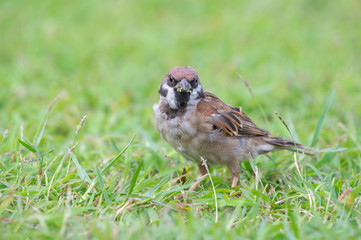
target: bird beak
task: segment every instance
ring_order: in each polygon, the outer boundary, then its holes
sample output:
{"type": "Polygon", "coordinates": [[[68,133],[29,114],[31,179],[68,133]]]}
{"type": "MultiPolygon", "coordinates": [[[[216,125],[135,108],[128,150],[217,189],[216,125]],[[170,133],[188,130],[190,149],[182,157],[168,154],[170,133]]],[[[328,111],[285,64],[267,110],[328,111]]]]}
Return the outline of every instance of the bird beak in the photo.
{"type": "Polygon", "coordinates": [[[189,82],[188,83],[187,79],[183,78],[176,86],[178,92],[191,92],[191,86],[189,82]]]}

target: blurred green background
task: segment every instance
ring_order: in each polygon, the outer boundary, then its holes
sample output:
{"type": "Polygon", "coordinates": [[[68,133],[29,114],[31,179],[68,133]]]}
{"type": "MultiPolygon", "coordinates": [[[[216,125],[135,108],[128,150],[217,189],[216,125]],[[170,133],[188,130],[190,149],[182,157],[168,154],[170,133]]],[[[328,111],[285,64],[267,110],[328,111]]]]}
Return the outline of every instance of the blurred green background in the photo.
{"type": "Polygon", "coordinates": [[[243,106],[244,110],[256,118],[258,114],[251,97],[237,73],[241,74],[249,83],[270,118],[274,118],[273,111],[290,112],[297,123],[297,128],[309,131],[313,128],[332,88],[337,84],[337,94],[332,116],[343,122],[349,114],[356,114],[355,119],[361,119],[360,97],[361,55],[360,6],[359,1],[346,1],[342,3],[331,1],[225,1],[219,2],[195,1],[76,1],[69,3],[62,1],[2,1],[0,10],[1,34],[0,40],[1,124],[3,128],[15,118],[28,122],[34,119],[39,120],[40,114],[58,93],[65,95],[57,107],[64,120],[63,130],[73,125],[84,113],[89,113],[89,122],[96,121],[90,131],[130,133],[137,123],[146,128],[151,126],[151,105],[158,100],[157,87],[166,72],[174,66],[193,66],[198,71],[205,89],[218,95],[228,103],[243,106]]]}
{"type": "MultiPolygon", "coordinates": [[[[230,0],[220,1],[167,1],[163,0],[109,1],[84,0],[70,1],[50,1],[30,0],[16,1],[2,0],[0,4],[0,136],[0,150],[4,181],[10,182],[21,179],[20,175],[9,175],[14,163],[19,162],[21,156],[28,157],[16,139],[25,136],[33,141],[49,105],[56,96],[61,96],[51,112],[40,147],[43,152],[54,150],[44,161],[48,163],[54,155],[64,154],[72,142],[77,125],[84,115],[89,115],[78,139],[77,155],[85,168],[94,170],[96,166],[102,166],[102,161],[114,155],[111,139],[121,149],[133,135],[137,136],[131,152],[135,161],[144,160],[144,171],[162,171],[168,163],[162,154],[171,152],[178,162],[179,157],[160,137],[153,126],[152,105],[158,101],[158,86],[169,69],[176,66],[192,66],[197,70],[205,90],[212,92],[228,103],[242,108],[261,128],[266,128],[273,134],[289,138],[288,132],[274,114],[275,110],[292,126],[298,140],[310,146],[315,127],[332,89],[336,88],[336,94],[317,143],[317,147],[348,147],[349,151],[338,157],[323,170],[327,173],[358,179],[359,164],[361,111],[361,2],[356,0],[334,1],[309,0],[241,1],[230,0]],[[238,74],[242,75],[253,90],[253,97],[238,74]]],[[[31,169],[36,173],[36,164],[31,169]]],[[[111,173],[120,174],[118,169],[111,173]]]]}

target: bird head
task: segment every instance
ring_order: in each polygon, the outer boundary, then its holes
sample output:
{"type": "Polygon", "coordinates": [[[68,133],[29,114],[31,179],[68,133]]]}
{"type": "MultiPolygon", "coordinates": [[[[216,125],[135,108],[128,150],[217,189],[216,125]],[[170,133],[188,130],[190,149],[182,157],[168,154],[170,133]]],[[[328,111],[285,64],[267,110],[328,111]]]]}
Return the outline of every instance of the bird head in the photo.
{"type": "Polygon", "coordinates": [[[159,87],[159,92],[161,99],[167,102],[172,109],[176,109],[183,108],[190,105],[196,105],[204,96],[204,92],[201,83],[200,83],[197,71],[190,67],[176,67],[169,70],[159,87]]]}

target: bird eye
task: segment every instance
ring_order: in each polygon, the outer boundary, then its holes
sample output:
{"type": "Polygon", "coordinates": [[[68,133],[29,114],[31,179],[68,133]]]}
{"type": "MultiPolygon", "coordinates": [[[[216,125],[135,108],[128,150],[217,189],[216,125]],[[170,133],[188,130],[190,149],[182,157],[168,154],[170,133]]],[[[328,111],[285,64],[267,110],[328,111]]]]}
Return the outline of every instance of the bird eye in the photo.
{"type": "Polygon", "coordinates": [[[168,80],[168,81],[170,85],[174,85],[175,81],[174,77],[170,76],[168,80]]]}
{"type": "Polygon", "coordinates": [[[193,88],[197,87],[198,83],[198,78],[194,78],[191,82],[191,84],[193,88]]]}

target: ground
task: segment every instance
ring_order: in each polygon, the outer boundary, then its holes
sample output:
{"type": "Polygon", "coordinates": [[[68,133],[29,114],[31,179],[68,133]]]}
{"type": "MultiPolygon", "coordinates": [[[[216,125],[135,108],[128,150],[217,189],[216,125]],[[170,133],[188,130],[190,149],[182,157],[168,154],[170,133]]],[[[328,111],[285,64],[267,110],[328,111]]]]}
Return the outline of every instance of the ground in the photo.
{"type": "Polygon", "coordinates": [[[360,1],[353,0],[339,1],[284,0],[268,1],[145,1],[47,1],[1,1],[0,9],[0,228],[4,238],[127,239],[145,238],[152,239],[222,239],[241,238],[250,239],[355,239],[361,236],[360,158],[361,91],[361,60],[360,1]],[[176,66],[191,66],[197,69],[204,88],[235,106],[239,106],[261,127],[275,134],[324,151],[314,157],[286,152],[272,153],[270,159],[263,156],[242,164],[241,181],[238,188],[230,189],[231,176],[224,167],[211,167],[209,175],[195,192],[186,191],[196,180],[196,166],[182,158],[158,135],[153,124],[152,105],[158,101],[158,86],[168,70],[176,66]],[[275,112],[281,116],[290,130],[280,121],[275,112]],[[182,192],[187,197],[176,199],[182,192]],[[185,172],[185,181],[179,178],[185,172]]]}

